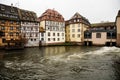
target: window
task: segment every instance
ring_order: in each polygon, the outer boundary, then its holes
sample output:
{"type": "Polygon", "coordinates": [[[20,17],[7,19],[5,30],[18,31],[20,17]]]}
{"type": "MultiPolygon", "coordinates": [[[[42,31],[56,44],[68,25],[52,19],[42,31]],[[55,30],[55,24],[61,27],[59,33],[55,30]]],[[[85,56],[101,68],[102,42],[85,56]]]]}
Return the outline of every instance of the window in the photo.
{"type": "Polygon", "coordinates": [[[72,34],[73,39],[75,36],[75,34],[72,34]]]}
{"type": "Polygon", "coordinates": [[[10,30],[13,30],[15,28],[12,26],[11,25],[10,30]]]}
{"type": "Polygon", "coordinates": [[[10,20],[10,24],[13,24],[15,22],[11,21],[10,20]]]}
{"type": "Polygon", "coordinates": [[[55,30],[55,27],[53,27],[53,30],[55,30]]]}
{"type": "Polygon", "coordinates": [[[33,40],[36,41],[36,39],[33,40]]]}
{"type": "Polygon", "coordinates": [[[36,27],[39,23],[35,23],[36,27]]]}
{"type": "Polygon", "coordinates": [[[5,20],[1,20],[1,23],[4,24],[5,22],[5,20]]]}
{"type": "Polygon", "coordinates": [[[16,22],[17,25],[19,25],[19,22],[16,22]]]}
{"type": "Polygon", "coordinates": [[[44,38],[41,38],[41,41],[44,41],[44,38]]]}
{"type": "Polygon", "coordinates": [[[80,24],[78,24],[78,27],[80,27],[80,24]]]}
{"type": "Polygon", "coordinates": [[[76,22],[76,20],[73,21],[76,22]]]}
{"type": "Polygon", "coordinates": [[[89,38],[90,40],[92,37],[92,32],[89,32],[85,31],[84,34],[84,38],[87,39],[89,38]]]}
{"type": "Polygon", "coordinates": [[[1,10],[5,10],[5,6],[1,6],[1,10]]]}
{"type": "Polygon", "coordinates": [[[33,41],[33,39],[30,40],[33,41]]]}
{"type": "Polygon", "coordinates": [[[75,32],[75,29],[72,29],[72,32],[75,32]]]}
{"type": "Polygon", "coordinates": [[[5,43],[6,39],[5,40],[3,37],[2,42],[5,43]]]}
{"type": "Polygon", "coordinates": [[[50,38],[48,38],[48,41],[50,41],[50,38]]]}
{"type": "Polygon", "coordinates": [[[14,8],[11,8],[11,12],[14,12],[14,8]]]}
{"type": "Polygon", "coordinates": [[[3,26],[2,25],[1,30],[5,30],[5,27],[3,26]]]}
{"type": "Polygon", "coordinates": [[[101,33],[96,33],[96,38],[101,38],[101,33]]]}
{"type": "Polygon", "coordinates": [[[61,39],[57,38],[58,41],[61,41],[59,40],[61,39]]]}
{"type": "Polygon", "coordinates": [[[31,27],[31,30],[33,30],[33,27],[31,27]]]}
{"type": "Polygon", "coordinates": [[[35,36],[38,37],[38,34],[36,32],[35,36]]]}
{"type": "Polygon", "coordinates": [[[53,41],[55,41],[55,38],[53,38],[53,41]]]}
{"type": "Polygon", "coordinates": [[[48,32],[48,36],[50,36],[50,32],[48,32]]]}
{"type": "Polygon", "coordinates": [[[80,38],[80,34],[78,34],[77,37],[80,38]]]}
{"type": "Polygon", "coordinates": [[[26,30],[26,27],[24,27],[23,30],[26,30]]]}
{"type": "Polygon", "coordinates": [[[116,37],[116,33],[114,32],[107,32],[107,39],[115,39],[116,37]]]}
{"type": "Polygon", "coordinates": [[[59,36],[59,33],[57,33],[57,36],[59,36]]]}
{"type": "Polygon", "coordinates": [[[16,36],[19,36],[19,33],[17,31],[16,36]]]}
{"type": "Polygon", "coordinates": [[[64,36],[64,33],[62,33],[62,36],[64,36]]]}
{"type": "Polygon", "coordinates": [[[19,30],[19,27],[16,27],[16,30],[19,30]]]}
{"type": "Polygon", "coordinates": [[[80,29],[78,29],[78,32],[80,32],[80,29]]]}
{"type": "Polygon", "coordinates": [[[49,21],[46,21],[46,25],[50,24],[49,23],[49,21]]]}
{"type": "Polygon", "coordinates": [[[35,28],[36,31],[38,31],[38,28],[35,28]]]}
{"type": "Polygon", "coordinates": [[[55,33],[53,33],[53,36],[55,36],[55,33]]]}
{"type": "Polygon", "coordinates": [[[11,32],[8,34],[11,36],[13,36],[13,33],[11,32]]]}
{"type": "Polygon", "coordinates": [[[32,37],[32,33],[30,33],[30,37],[32,37]]]}
{"type": "Polygon", "coordinates": [[[47,27],[47,30],[51,29],[49,28],[51,27],[47,27]]]}
{"type": "Polygon", "coordinates": [[[41,33],[41,36],[44,37],[44,33],[41,33]]]}
{"type": "Polygon", "coordinates": [[[5,32],[0,31],[0,36],[5,36],[5,32]]]}

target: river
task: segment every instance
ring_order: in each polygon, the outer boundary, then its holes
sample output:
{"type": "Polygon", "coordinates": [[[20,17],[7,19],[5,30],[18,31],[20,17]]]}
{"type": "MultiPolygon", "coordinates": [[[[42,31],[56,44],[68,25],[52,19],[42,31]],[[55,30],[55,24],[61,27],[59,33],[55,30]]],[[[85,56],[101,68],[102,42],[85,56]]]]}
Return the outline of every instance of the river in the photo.
{"type": "Polygon", "coordinates": [[[94,47],[76,46],[53,46],[55,47],[50,47],[32,48],[27,48],[23,50],[18,50],[8,51],[0,50],[0,80],[120,80],[120,48],[114,47],[94,47]]]}

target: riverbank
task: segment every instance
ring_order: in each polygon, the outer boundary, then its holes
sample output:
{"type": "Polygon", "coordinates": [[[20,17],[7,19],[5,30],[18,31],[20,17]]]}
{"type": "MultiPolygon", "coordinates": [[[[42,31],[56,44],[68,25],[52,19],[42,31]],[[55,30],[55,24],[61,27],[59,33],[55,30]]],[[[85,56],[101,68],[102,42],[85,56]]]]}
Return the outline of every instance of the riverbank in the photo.
{"type": "MultiPolygon", "coordinates": [[[[107,47],[111,47],[113,46],[105,45],[85,45],[84,43],[80,43],[72,42],[73,43],[69,42],[65,42],[67,43],[55,44],[44,45],[34,46],[26,47],[12,46],[6,46],[8,47],[4,46],[6,47],[1,46],[0,49],[1,50],[21,50],[27,48],[32,48],[39,47],[43,47],[56,46],[86,46],[90,47],[91,46],[100,47],[109,46],[107,47]]],[[[114,47],[118,47],[120,46],[116,46],[114,47]]]]}

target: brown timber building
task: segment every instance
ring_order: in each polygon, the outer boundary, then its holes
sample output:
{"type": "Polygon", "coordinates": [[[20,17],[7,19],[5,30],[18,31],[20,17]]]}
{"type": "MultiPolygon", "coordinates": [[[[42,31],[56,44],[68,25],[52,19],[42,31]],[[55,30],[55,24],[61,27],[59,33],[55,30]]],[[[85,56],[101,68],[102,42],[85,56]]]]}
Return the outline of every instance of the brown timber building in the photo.
{"type": "Polygon", "coordinates": [[[0,4],[0,47],[7,48],[10,46],[13,47],[13,46],[17,47],[21,47],[22,46],[21,41],[20,34],[21,36],[20,31],[20,22],[18,13],[18,9],[17,8],[12,6],[11,4],[11,6],[0,4]]]}

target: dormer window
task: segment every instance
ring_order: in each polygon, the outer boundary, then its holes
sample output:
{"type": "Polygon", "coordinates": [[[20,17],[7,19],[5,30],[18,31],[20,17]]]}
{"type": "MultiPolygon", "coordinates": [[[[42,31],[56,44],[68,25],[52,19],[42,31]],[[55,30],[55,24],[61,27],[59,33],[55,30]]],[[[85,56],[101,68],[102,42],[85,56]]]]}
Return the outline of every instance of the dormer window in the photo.
{"type": "Polygon", "coordinates": [[[14,8],[11,8],[11,12],[14,12],[14,8]]]}
{"type": "Polygon", "coordinates": [[[76,20],[73,21],[76,22],[76,20]]]}
{"type": "Polygon", "coordinates": [[[1,10],[5,10],[5,6],[1,6],[1,10]]]}

